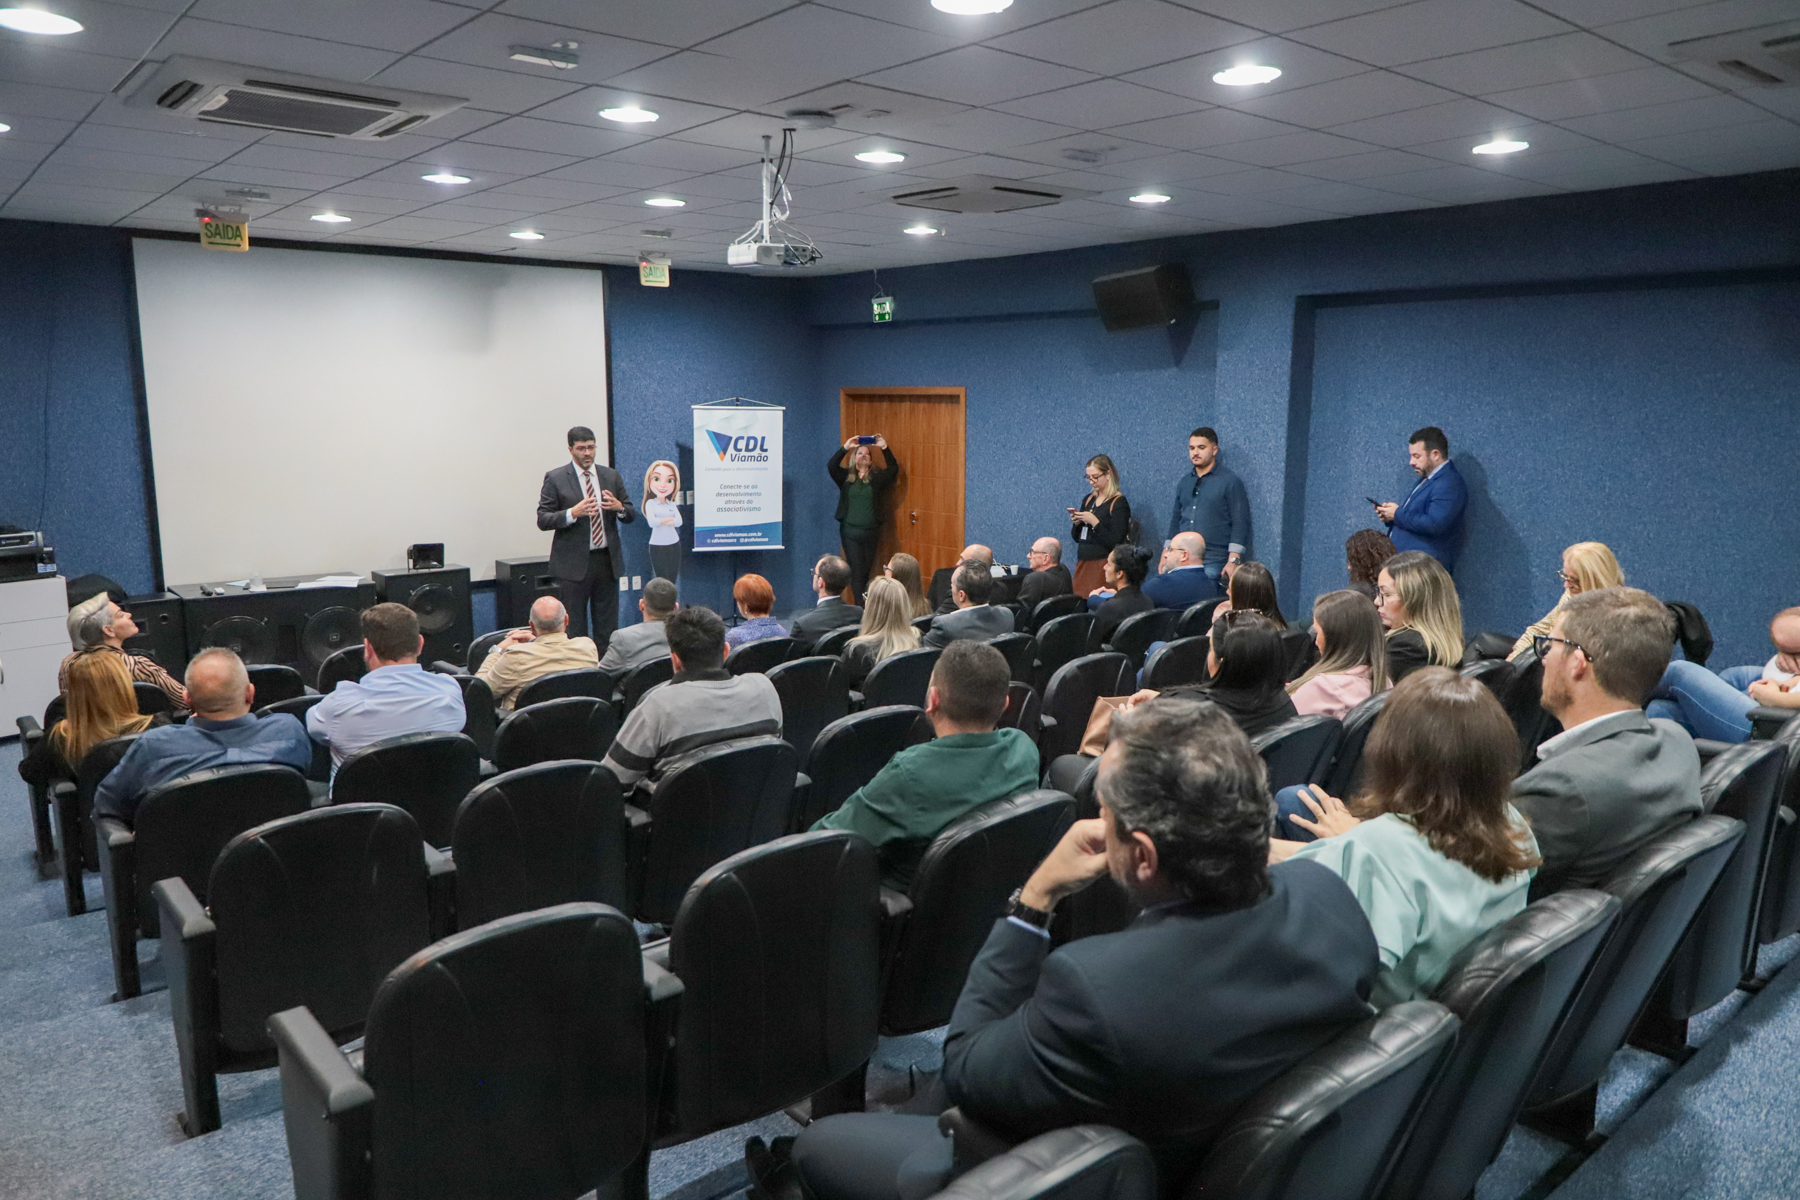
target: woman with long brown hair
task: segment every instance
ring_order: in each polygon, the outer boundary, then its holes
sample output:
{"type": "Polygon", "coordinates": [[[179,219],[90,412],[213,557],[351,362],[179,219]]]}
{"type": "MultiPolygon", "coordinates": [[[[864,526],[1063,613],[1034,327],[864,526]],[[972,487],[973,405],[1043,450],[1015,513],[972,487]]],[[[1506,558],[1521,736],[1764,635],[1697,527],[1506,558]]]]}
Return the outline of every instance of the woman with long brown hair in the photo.
{"type": "Polygon", "coordinates": [[[1118,470],[1106,454],[1098,454],[1089,459],[1085,466],[1085,476],[1090,489],[1077,506],[1067,509],[1072,523],[1071,534],[1075,542],[1077,562],[1073,578],[1073,591],[1084,598],[1105,585],[1105,564],[1112,549],[1124,540],[1129,530],[1130,504],[1122,494],[1118,470]]]}
{"type": "Polygon", "coordinates": [[[1353,590],[1338,590],[1319,597],[1313,607],[1314,638],[1321,659],[1286,688],[1300,715],[1329,715],[1340,719],[1352,708],[1388,686],[1384,632],[1376,611],[1366,598],[1353,590]]]}
{"type": "Polygon", "coordinates": [[[915,618],[931,614],[932,607],[922,584],[922,569],[917,559],[910,554],[899,552],[893,555],[884,569],[884,573],[904,587],[909,598],[911,618],[915,618]]]}
{"type": "Polygon", "coordinates": [[[132,682],[121,655],[88,653],[73,656],[68,663],[65,717],[53,725],[32,753],[19,764],[19,774],[29,783],[43,787],[57,779],[72,778],[83,757],[100,742],[168,722],[166,717],[153,718],[139,714],[132,682]]]}
{"type": "Polygon", "coordinates": [[[1215,618],[1232,611],[1255,611],[1268,618],[1278,630],[1287,630],[1288,624],[1279,607],[1275,582],[1267,566],[1257,561],[1246,561],[1230,569],[1227,587],[1227,599],[1214,610],[1215,618]]]}

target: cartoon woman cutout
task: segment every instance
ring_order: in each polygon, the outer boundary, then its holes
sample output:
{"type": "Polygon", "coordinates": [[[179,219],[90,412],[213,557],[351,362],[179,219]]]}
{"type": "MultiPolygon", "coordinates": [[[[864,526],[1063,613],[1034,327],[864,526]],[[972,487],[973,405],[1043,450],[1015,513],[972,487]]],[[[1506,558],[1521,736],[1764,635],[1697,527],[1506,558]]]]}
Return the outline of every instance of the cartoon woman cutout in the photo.
{"type": "Polygon", "coordinates": [[[642,512],[650,528],[649,551],[654,575],[677,583],[683,554],[683,545],[677,530],[684,524],[677,502],[681,487],[679,467],[669,460],[658,460],[649,465],[644,481],[642,512]]]}

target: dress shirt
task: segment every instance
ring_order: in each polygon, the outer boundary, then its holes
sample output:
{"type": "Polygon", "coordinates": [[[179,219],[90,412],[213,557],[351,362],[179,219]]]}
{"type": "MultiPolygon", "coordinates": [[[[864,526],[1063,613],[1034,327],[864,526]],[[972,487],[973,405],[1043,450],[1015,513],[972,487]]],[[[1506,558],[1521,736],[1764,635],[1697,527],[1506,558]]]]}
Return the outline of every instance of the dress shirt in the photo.
{"type": "MultiPolygon", "coordinates": [[[[602,491],[597,475],[592,466],[584,470],[571,463],[571,468],[574,472],[578,483],[584,494],[591,488],[596,504],[601,503],[602,491]]],[[[598,548],[606,548],[607,544],[604,523],[602,519],[605,510],[603,509],[592,519],[598,522],[598,548]]],[[[572,508],[564,511],[564,526],[572,525],[579,519],[572,508]]]]}
{"type": "Polygon", "coordinates": [[[1189,530],[1200,533],[1206,542],[1205,563],[1210,567],[1225,562],[1229,553],[1247,558],[1252,543],[1251,516],[1246,490],[1240,478],[1227,468],[1216,463],[1205,475],[1196,476],[1192,467],[1182,473],[1176,483],[1173,509],[1166,536],[1171,538],[1178,532],[1189,530]]]}
{"type": "Polygon", "coordinates": [[[113,817],[130,824],[143,797],[158,786],[195,772],[222,766],[273,763],[304,771],[312,765],[313,745],[300,721],[290,714],[280,713],[261,718],[252,713],[222,722],[195,715],[185,724],[145,730],[95,791],[94,814],[98,817],[113,817]]]}
{"type": "Polygon", "coordinates": [[[413,733],[461,732],[467,718],[461,688],[450,676],[427,672],[415,662],[377,667],[357,681],[342,681],[306,714],[306,729],[313,738],[331,747],[334,771],[352,753],[381,740],[413,733]]]}
{"type": "Polygon", "coordinates": [[[476,673],[489,685],[501,711],[510,712],[519,691],[528,683],[543,675],[564,670],[599,667],[599,656],[595,643],[588,637],[571,638],[561,632],[538,635],[531,641],[509,645],[501,642],[492,649],[476,673]]]}
{"type": "Polygon", "coordinates": [[[1580,740],[1582,732],[1609,718],[1619,716],[1621,712],[1637,712],[1642,710],[1630,709],[1604,714],[1587,720],[1565,729],[1540,743],[1536,751],[1537,758],[1541,761],[1548,759],[1580,740]]]}

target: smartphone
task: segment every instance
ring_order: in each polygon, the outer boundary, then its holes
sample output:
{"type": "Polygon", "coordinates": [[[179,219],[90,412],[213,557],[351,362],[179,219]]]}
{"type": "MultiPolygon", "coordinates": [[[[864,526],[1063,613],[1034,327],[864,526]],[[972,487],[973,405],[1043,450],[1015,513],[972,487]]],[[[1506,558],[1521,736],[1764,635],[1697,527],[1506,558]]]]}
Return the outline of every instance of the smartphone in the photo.
{"type": "Polygon", "coordinates": [[[859,435],[856,440],[858,445],[875,445],[878,440],[878,436],[868,435],[859,435]]]}
{"type": "Polygon", "coordinates": [[[1373,506],[1379,507],[1380,502],[1376,501],[1371,497],[1365,497],[1368,503],[1369,503],[1373,506]]]}

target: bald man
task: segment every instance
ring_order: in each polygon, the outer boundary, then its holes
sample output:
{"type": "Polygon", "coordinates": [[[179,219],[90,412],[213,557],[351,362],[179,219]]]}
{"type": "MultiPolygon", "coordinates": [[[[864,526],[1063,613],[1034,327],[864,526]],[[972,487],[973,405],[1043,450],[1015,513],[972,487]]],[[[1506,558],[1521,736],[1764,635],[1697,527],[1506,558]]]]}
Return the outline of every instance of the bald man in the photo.
{"type": "Polygon", "coordinates": [[[596,643],[589,637],[568,637],[569,615],[561,601],[551,596],[542,596],[535,601],[530,611],[528,626],[513,630],[491,650],[476,674],[487,683],[501,712],[512,712],[519,692],[525,685],[542,676],[557,671],[600,667],[596,643]]]}
{"type": "Polygon", "coordinates": [[[1034,542],[1027,556],[1029,570],[1020,585],[1017,602],[1021,611],[1028,616],[1042,600],[1057,596],[1071,594],[1073,587],[1070,571],[1061,563],[1062,547],[1059,539],[1052,537],[1041,537],[1034,542]]]}
{"type": "Polygon", "coordinates": [[[1221,595],[1219,584],[1203,569],[1207,543],[1202,535],[1193,531],[1181,531],[1172,536],[1164,557],[1162,573],[1148,578],[1142,586],[1142,593],[1154,602],[1157,607],[1184,610],[1192,605],[1221,595]]]}
{"type": "MultiPolygon", "coordinates": [[[[935,615],[944,615],[955,611],[959,608],[952,592],[951,577],[957,566],[939,568],[934,574],[928,590],[927,597],[932,606],[935,615]]],[[[991,569],[995,560],[990,547],[982,544],[970,544],[964,548],[959,557],[958,564],[971,561],[985,564],[991,569]]]]}
{"type": "Polygon", "coordinates": [[[139,736],[117,766],[101,783],[95,793],[94,816],[114,818],[130,825],[143,798],[158,786],[194,772],[227,765],[273,763],[305,771],[313,760],[313,746],[299,719],[286,713],[259,718],[251,714],[255,691],[243,662],[229,649],[209,648],[196,655],[185,671],[185,694],[194,714],[186,724],[149,729],[139,736]]]}

